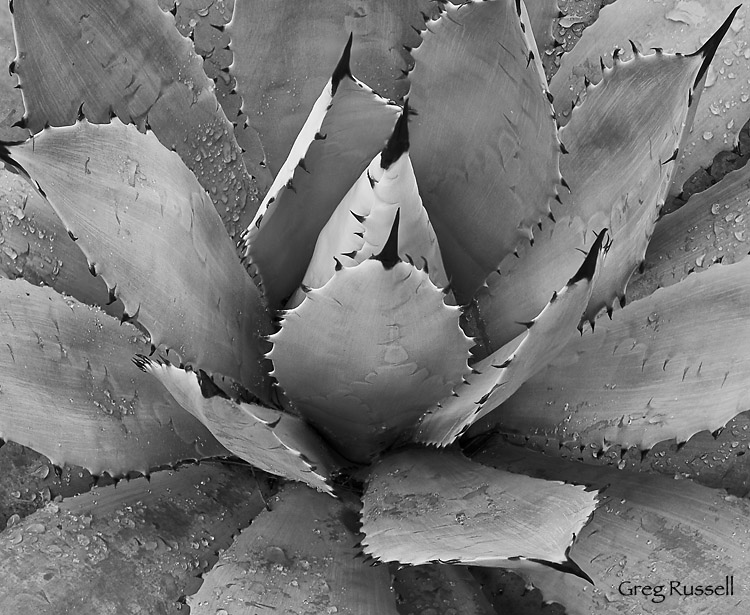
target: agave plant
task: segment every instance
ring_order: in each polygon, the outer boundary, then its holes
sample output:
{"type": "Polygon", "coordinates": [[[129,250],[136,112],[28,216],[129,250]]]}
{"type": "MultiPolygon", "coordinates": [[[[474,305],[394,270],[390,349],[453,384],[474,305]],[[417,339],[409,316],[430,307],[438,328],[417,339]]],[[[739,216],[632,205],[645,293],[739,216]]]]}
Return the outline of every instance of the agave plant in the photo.
{"type": "MultiPolygon", "coordinates": [[[[429,607],[435,612],[490,612],[496,569],[512,569],[571,613],[706,610],[730,613],[748,601],[748,504],[716,487],[747,485],[747,478],[707,486],[650,472],[624,472],[630,453],[683,443],[701,431],[717,431],[749,407],[748,272],[745,170],[657,223],[661,207],[705,154],[691,133],[705,82],[716,78],[710,62],[728,32],[741,58],[735,10],[689,54],[617,50],[587,81],[575,108],[554,109],[553,100],[574,99],[568,85],[580,71],[563,66],[549,87],[537,43],[547,44],[552,3],[490,0],[462,4],[422,1],[195,4],[159,7],[153,0],[71,0],[63,4],[14,0],[12,8],[23,116],[0,150],[6,168],[28,180],[39,195],[2,210],[3,251],[0,434],[64,464],[119,478],[138,471],[153,481],[97,490],[46,507],[0,534],[5,609],[47,612],[166,612],[184,590],[192,613],[391,613],[429,607]],[[204,465],[176,472],[156,470],[210,458],[236,459],[285,480],[264,508],[243,472],[204,465]],[[122,575],[123,559],[141,562],[137,579],[173,579],[149,593],[125,583],[106,596],[81,581],[122,575]],[[216,563],[179,555],[181,536],[200,554],[214,550],[215,535],[256,516],[216,563]],[[206,571],[200,590],[177,587],[169,567],[206,571]],[[640,264],[657,283],[639,280],[641,298],[625,307],[626,285],[640,264]],[[654,587],[680,583],[664,605],[654,587]],[[710,597],[679,593],[697,585],[713,587],[710,597]]],[[[739,468],[749,441],[736,418],[723,469],[739,468]]],[[[718,461],[723,440],[693,444],[718,461]]],[[[692,4],[671,20],[686,24],[692,4]]]]}

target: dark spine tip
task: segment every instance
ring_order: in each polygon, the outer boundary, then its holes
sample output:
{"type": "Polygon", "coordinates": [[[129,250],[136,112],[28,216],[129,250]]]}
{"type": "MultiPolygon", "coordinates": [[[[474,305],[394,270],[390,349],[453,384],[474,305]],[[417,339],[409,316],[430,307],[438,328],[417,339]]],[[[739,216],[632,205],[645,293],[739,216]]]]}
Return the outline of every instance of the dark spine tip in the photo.
{"type": "Polygon", "coordinates": [[[352,42],[353,42],[353,35],[351,32],[350,35],[337,65],[332,74],[331,80],[332,86],[332,95],[335,95],[338,86],[342,79],[346,77],[352,78],[350,66],[352,42]]]}
{"type": "Polygon", "coordinates": [[[400,207],[396,213],[392,227],[388,238],[381,252],[371,257],[372,258],[381,262],[386,270],[393,268],[397,263],[401,262],[398,253],[398,233],[400,218],[400,207]]]}
{"type": "Polygon", "coordinates": [[[387,169],[405,153],[409,150],[409,138],[408,127],[409,105],[407,99],[404,104],[403,112],[397,121],[386,146],[382,152],[380,165],[382,169],[387,169]]]}
{"type": "Polygon", "coordinates": [[[641,53],[640,52],[635,42],[631,39],[629,39],[629,42],[632,50],[635,55],[639,55],[641,53]]]}
{"type": "Polygon", "coordinates": [[[704,44],[702,47],[692,54],[689,54],[688,57],[699,55],[703,57],[703,61],[696,77],[693,86],[695,89],[704,77],[719,46],[730,27],[733,20],[736,14],[742,5],[738,4],[731,12],[727,18],[719,28],[704,44]]]}
{"type": "Polygon", "coordinates": [[[607,234],[608,229],[604,228],[597,236],[586,257],[583,263],[575,275],[569,280],[568,285],[571,286],[584,279],[591,281],[596,270],[597,261],[604,244],[605,237],[607,234]]]}

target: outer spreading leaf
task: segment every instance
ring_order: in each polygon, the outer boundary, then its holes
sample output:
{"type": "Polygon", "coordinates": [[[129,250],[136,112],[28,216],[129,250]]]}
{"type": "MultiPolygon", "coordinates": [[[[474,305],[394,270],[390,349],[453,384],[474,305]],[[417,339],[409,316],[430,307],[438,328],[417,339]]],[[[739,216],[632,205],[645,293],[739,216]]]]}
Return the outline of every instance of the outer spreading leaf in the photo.
{"type": "Polygon", "coordinates": [[[146,351],[148,347],[139,331],[130,325],[119,323],[99,310],[62,297],[50,289],[35,287],[21,280],[0,280],[0,329],[2,336],[0,351],[0,437],[28,446],[50,458],[56,465],[71,464],[82,466],[95,474],[107,472],[116,477],[135,470],[146,474],[150,469],[184,460],[226,454],[225,450],[198,421],[189,416],[149,378],[139,372],[131,363],[132,354],[146,351]]]}
{"type": "Polygon", "coordinates": [[[454,394],[440,401],[424,415],[415,438],[420,441],[445,446],[451,443],[465,431],[470,425],[505,401],[529,378],[560,353],[573,335],[591,295],[597,272],[597,261],[601,252],[610,247],[604,245],[606,229],[600,232],[598,238],[578,272],[559,292],[555,292],[546,307],[534,320],[527,324],[527,331],[472,367],[472,371],[455,390],[454,394]]]}
{"type": "Polygon", "coordinates": [[[677,283],[693,272],[701,272],[715,263],[730,264],[746,257],[750,248],[750,167],[746,167],[728,174],[722,181],[703,192],[693,195],[683,207],[659,220],[646,253],[642,275],[636,275],[629,286],[628,295],[630,299],[638,299],[651,293],[657,288],[677,283]]]}
{"type": "Polygon", "coordinates": [[[47,124],[57,126],[73,124],[82,105],[87,118],[96,123],[107,122],[113,112],[125,123],[132,122],[149,127],[166,147],[176,150],[210,195],[227,227],[233,235],[248,223],[240,218],[247,204],[250,216],[255,210],[256,189],[252,178],[245,169],[241,150],[235,139],[233,129],[217,102],[212,83],[203,71],[201,58],[195,54],[192,43],[178,34],[171,15],[162,12],[155,2],[148,0],[115,0],[104,3],[93,0],[40,3],[19,0],[13,3],[15,31],[18,53],[13,69],[19,76],[26,110],[25,123],[36,134],[47,124]]]}
{"type": "Polygon", "coordinates": [[[352,76],[349,70],[349,44],[330,80],[324,89],[253,222],[244,235],[245,255],[257,270],[266,301],[274,308],[280,308],[301,283],[313,253],[318,235],[339,203],[375,156],[385,145],[397,119],[398,107],[390,104],[352,76]]]}
{"type": "Polygon", "coordinates": [[[215,615],[223,610],[230,612],[242,603],[254,610],[266,610],[284,613],[350,613],[354,615],[396,615],[395,601],[390,588],[390,575],[386,567],[368,567],[355,558],[356,516],[339,502],[298,485],[287,485],[280,496],[273,501],[273,509],[262,513],[221,556],[217,565],[205,578],[199,592],[187,599],[193,615],[215,615]]]}
{"type": "Polygon", "coordinates": [[[674,159],[700,92],[698,86],[722,33],[695,56],[673,56],[657,53],[647,56],[639,55],[629,62],[617,62],[614,68],[606,71],[605,79],[590,91],[584,104],[577,108],[570,123],[561,132],[562,141],[570,153],[561,159],[561,169],[571,189],[553,211],[557,222],[537,234],[535,245],[521,252],[520,259],[508,258],[488,280],[489,289],[479,296],[479,306],[487,324],[487,334],[495,348],[518,333],[516,322],[524,322],[537,313],[546,302],[546,289],[560,287],[579,263],[578,249],[586,250],[601,227],[610,227],[613,240],[612,253],[603,267],[586,314],[586,319],[593,320],[602,307],[612,308],[615,300],[624,298],[627,281],[644,256],[647,244],[668,189],[674,167],[674,159]]]}
{"type": "Polygon", "coordinates": [[[216,551],[230,545],[234,533],[263,508],[263,500],[256,480],[247,472],[235,472],[217,465],[202,465],[173,472],[158,472],[148,481],[142,478],[91,491],[58,504],[51,503],[0,534],[0,612],[17,613],[100,615],[104,613],[170,613],[178,609],[180,597],[195,590],[200,583],[199,575],[216,561],[216,551]]]}
{"type": "MultiPolygon", "coordinates": [[[[641,0],[627,1],[603,7],[596,22],[585,30],[581,39],[571,52],[564,54],[558,71],[550,85],[560,117],[564,123],[572,102],[584,89],[584,76],[596,84],[601,80],[600,56],[608,59],[615,48],[624,49],[623,57],[630,58],[630,39],[642,50],[658,47],[667,51],[688,52],[701,46],[740,2],[733,0],[682,0],[664,3],[641,0]]],[[[746,53],[750,39],[750,30],[745,26],[748,6],[742,6],[724,42],[716,52],[717,58],[708,72],[705,92],[699,104],[692,132],[682,148],[672,187],[672,193],[679,193],[685,180],[699,168],[708,166],[718,152],[732,148],[743,125],[750,116],[750,84],[750,52],[746,53]]]]}
{"type": "Polygon", "coordinates": [[[531,379],[488,420],[499,425],[502,430],[524,433],[537,433],[596,446],[618,444],[646,449],[660,441],[675,438],[680,443],[701,430],[716,430],[737,414],[750,408],[750,330],[747,326],[747,307],[750,303],[750,258],[736,264],[716,267],[664,289],[623,309],[612,322],[599,321],[595,334],[571,342],[558,359],[531,379]]]}
{"type": "Polygon", "coordinates": [[[618,471],[607,467],[595,467],[579,463],[562,463],[557,459],[491,442],[475,459],[499,468],[532,474],[550,480],[572,480],[603,489],[600,504],[587,525],[579,534],[568,555],[593,581],[593,586],[575,576],[521,562],[519,572],[542,590],[544,599],[562,602],[571,615],[642,613],[650,615],[679,614],[705,608],[712,612],[736,612],[750,589],[750,584],[745,574],[750,533],[745,520],[749,512],[747,502],[685,480],[679,481],[662,476],[618,471]],[[734,596],[685,596],[669,593],[671,582],[678,582],[681,593],[696,585],[719,585],[725,583],[727,575],[734,576],[734,596]],[[620,591],[622,582],[625,593],[635,585],[664,585],[665,601],[656,602],[641,594],[634,596],[623,595],[620,591]]]}
{"type": "MultiPolygon", "coordinates": [[[[473,343],[459,328],[459,308],[445,305],[442,292],[431,283],[427,274],[406,263],[369,259],[356,267],[340,269],[322,289],[310,291],[300,306],[285,313],[280,332],[270,337],[275,346],[269,355],[274,365],[274,375],[297,409],[321,431],[348,459],[366,461],[392,443],[415,423],[426,407],[449,394],[468,371],[469,350],[473,343]]],[[[395,256],[396,235],[392,234],[384,254],[395,256]]]]}
{"type": "Polygon", "coordinates": [[[204,397],[197,375],[166,364],[154,362],[142,356],[137,359],[137,364],[142,370],[155,376],[167,389],[181,406],[206,426],[226,448],[252,465],[273,474],[301,481],[316,489],[331,494],[332,490],[328,481],[333,469],[339,466],[325,444],[311,427],[295,416],[253,404],[235,402],[220,396],[204,397]]]}
{"type": "Polygon", "coordinates": [[[417,114],[412,123],[412,159],[424,203],[438,237],[446,268],[459,302],[467,303],[491,271],[524,240],[532,239],[531,227],[549,213],[549,202],[555,195],[559,178],[558,165],[559,144],[550,104],[545,96],[546,86],[539,64],[530,57],[528,36],[522,30],[516,3],[509,0],[475,2],[458,8],[449,3],[443,16],[429,24],[422,45],[414,51],[415,67],[410,76],[413,84],[409,99],[417,114]]]}
{"type": "Polygon", "coordinates": [[[403,450],[387,456],[373,467],[363,502],[363,547],[365,552],[382,561],[397,561],[404,564],[418,564],[445,562],[503,567],[509,559],[525,558],[554,562],[566,562],[566,551],[574,537],[584,525],[596,506],[596,495],[577,486],[548,482],[522,475],[494,470],[470,461],[455,451],[438,451],[422,448],[403,450]]]}
{"type": "MultiPolygon", "coordinates": [[[[438,288],[447,288],[448,282],[436,236],[422,204],[408,151],[409,143],[407,110],[400,117],[384,151],[375,158],[340,203],[318,237],[313,255],[303,281],[303,287],[320,288],[332,277],[339,266],[354,266],[382,251],[387,241],[397,211],[400,217],[398,254],[400,258],[429,273],[430,279],[438,288]]],[[[297,307],[304,297],[305,292],[301,287],[286,307],[297,307]]]]}
{"type": "Polygon", "coordinates": [[[355,73],[384,96],[399,99],[408,91],[408,82],[403,75],[412,64],[404,46],[413,47],[421,42],[416,31],[425,27],[423,13],[434,13],[437,3],[430,0],[308,0],[304,2],[263,0],[259,2],[238,2],[229,28],[235,60],[230,70],[244,99],[243,110],[250,124],[260,135],[270,168],[277,173],[338,57],[350,32],[353,36],[352,65],[355,73]]]}
{"type": "Polygon", "coordinates": [[[7,164],[30,176],[80,245],[92,268],[124,303],[125,311],[150,331],[153,345],[164,345],[178,353],[182,361],[233,378],[263,398],[269,383],[261,361],[258,336],[267,325],[267,317],[258,292],[235,256],[234,248],[205,192],[176,154],[165,149],[151,133],[143,134],[115,119],[110,125],[95,125],[83,120],[70,127],[49,129],[23,144],[7,146],[2,155],[7,164]]]}

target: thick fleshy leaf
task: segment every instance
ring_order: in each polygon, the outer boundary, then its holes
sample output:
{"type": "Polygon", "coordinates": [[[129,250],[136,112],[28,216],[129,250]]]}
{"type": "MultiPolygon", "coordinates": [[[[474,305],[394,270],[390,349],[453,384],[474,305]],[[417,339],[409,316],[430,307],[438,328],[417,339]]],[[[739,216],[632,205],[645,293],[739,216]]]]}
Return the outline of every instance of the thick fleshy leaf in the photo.
{"type": "Polygon", "coordinates": [[[566,562],[566,552],[574,538],[581,530],[596,506],[596,493],[585,491],[583,487],[547,481],[493,469],[472,462],[456,451],[438,451],[427,448],[413,448],[390,454],[372,468],[363,502],[362,520],[365,537],[362,542],[364,552],[381,561],[393,561],[414,565],[443,562],[502,567],[508,560],[522,558],[558,563],[566,562]]]}
{"type": "MultiPolygon", "coordinates": [[[[400,217],[398,254],[400,258],[428,272],[431,280],[438,288],[446,288],[448,283],[435,233],[422,205],[408,151],[408,111],[401,115],[384,151],[375,158],[340,203],[318,237],[313,255],[303,281],[303,288],[320,288],[332,277],[339,266],[352,267],[381,252],[387,242],[397,211],[400,217]]],[[[295,307],[300,304],[306,292],[299,288],[287,308],[295,307]]]]}
{"type": "Polygon", "coordinates": [[[255,268],[266,300],[271,307],[279,309],[300,285],[313,253],[318,235],[340,202],[378,152],[383,149],[397,119],[399,108],[389,103],[351,75],[349,68],[349,44],[323,91],[253,222],[244,234],[245,255],[255,268]]]}
{"type": "Polygon", "coordinates": [[[432,0],[308,0],[304,2],[263,0],[252,2],[238,2],[232,21],[228,27],[235,59],[230,70],[243,97],[243,112],[247,114],[249,123],[260,135],[271,171],[277,173],[338,58],[349,34],[353,34],[352,65],[354,73],[385,97],[399,99],[408,91],[408,82],[403,76],[412,63],[404,46],[413,47],[419,44],[418,30],[424,29],[424,14],[435,14],[438,3],[432,0]]]}
{"type": "Polygon", "coordinates": [[[733,265],[717,266],[627,306],[610,322],[599,320],[595,333],[572,341],[557,359],[531,379],[495,413],[475,426],[480,430],[495,423],[503,431],[545,435],[601,447],[610,443],[647,449],[660,441],[675,438],[680,443],[701,430],[713,431],[750,406],[750,329],[747,325],[747,307],[750,303],[750,258],[733,265]]]}
{"type": "Polygon", "coordinates": [[[628,297],[631,301],[651,294],[657,287],[664,287],[679,282],[691,273],[703,271],[715,263],[731,264],[747,256],[750,250],[750,165],[729,174],[717,184],[700,193],[694,194],[682,208],[659,219],[648,247],[641,275],[635,275],[628,288],[628,297]]]}
{"type": "MultiPolygon", "coordinates": [[[[445,305],[443,293],[431,283],[427,274],[404,262],[385,262],[372,258],[355,267],[340,269],[322,289],[310,291],[300,306],[285,313],[280,332],[270,336],[274,346],[268,356],[274,363],[274,375],[297,409],[331,441],[345,457],[357,461],[366,461],[391,444],[413,426],[426,407],[447,396],[468,372],[469,349],[474,344],[459,328],[460,308],[445,305]]],[[[392,234],[389,245],[395,248],[395,238],[392,234]]]]}
{"type": "MultiPolygon", "coordinates": [[[[637,472],[657,472],[672,478],[689,478],[700,485],[725,490],[734,496],[745,497],[750,493],[750,410],[736,416],[723,427],[711,432],[705,430],[697,433],[686,441],[678,443],[674,440],[660,442],[647,451],[615,445],[611,446],[605,451],[595,445],[581,446],[575,439],[559,439],[542,435],[536,436],[503,434],[509,443],[560,457],[568,461],[584,462],[590,464],[615,466],[619,469],[637,472]]],[[[480,443],[486,436],[479,435],[468,442],[480,443]]]]}
{"type": "Polygon", "coordinates": [[[82,466],[95,474],[108,473],[117,477],[132,471],[147,473],[150,469],[184,460],[227,454],[225,450],[197,420],[190,416],[150,378],[140,373],[131,362],[132,355],[149,349],[141,333],[131,325],[120,323],[99,310],[61,296],[50,289],[35,287],[24,281],[0,279],[0,326],[3,342],[0,348],[0,437],[28,446],[50,458],[56,465],[71,464],[82,466]]]}
{"type": "Polygon", "coordinates": [[[446,11],[438,20],[429,22],[423,43],[414,51],[415,67],[410,76],[413,85],[408,99],[418,114],[412,122],[412,159],[424,203],[439,240],[446,268],[459,303],[467,303],[491,271],[523,241],[529,242],[533,235],[531,228],[549,213],[549,203],[555,196],[560,176],[558,168],[559,144],[540,64],[531,55],[527,35],[522,29],[516,3],[510,0],[476,2],[459,7],[446,3],[446,11]]]}
{"type": "Polygon", "coordinates": [[[236,402],[221,396],[205,397],[197,374],[180,369],[166,363],[153,361],[141,355],[135,362],[144,371],[156,377],[165,387],[180,405],[208,428],[229,451],[256,467],[273,474],[304,482],[310,486],[324,492],[333,493],[328,481],[333,469],[341,466],[314,430],[298,417],[254,404],[236,402]]]}
{"type": "Polygon", "coordinates": [[[260,611],[265,610],[283,613],[345,613],[355,615],[396,615],[395,600],[390,587],[390,574],[385,566],[371,567],[354,558],[357,554],[356,514],[341,503],[299,485],[287,485],[272,502],[272,510],[261,513],[221,556],[217,565],[205,577],[199,592],[187,599],[193,615],[209,615],[236,610],[238,604],[244,604],[260,611]]]}
{"type": "Polygon", "coordinates": [[[580,532],[568,555],[594,583],[594,587],[582,579],[520,561],[520,573],[542,590],[545,600],[561,601],[571,615],[638,613],[657,615],[664,613],[676,615],[698,610],[733,613],[750,590],[750,582],[745,574],[750,537],[747,520],[750,513],[747,503],[722,491],[709,489],[685,480],[679,481],[662,476],[619,471],[611,468],[568,462],[501,444],[490,443],[475,459],[499,469],[526,473],[550,480],[574,480],[602,490],[601,502],[587,526],[580,532]],[[734,576],[734,595],[683,595],[692,586],[724,585],[727,576],[734,576]],[[653,600],[654,595],[626,595],[636,585],[663,586],[664,601],[653,600]],[[679,583],[680,594],[670,593],[671,583],[679,583]]]}
{"type": "MultiPolygon", "coordinates": [[[[20,91],[17,87],[17,80],[12,74],[4,73],[0,77],[0,107],[3,111],[0,115],[0,139],[4,140],[25,139],[29,132],[14,125],[23,117],[24,107],[20,91]]],[[[16,54],[13,32],[13,26],[9,3],[0,7],[0,65],[9,66],[16,54]]]]}
{"type": "Polygon", "coordinates": [[[269,384],[262,362],[259,338],[269,321],[259,293],[236,257],[235,250],[205,192],[177,155],[165,149],[151,133],[143,134],[115,119],[111,124],[95,125],[83,120],[70,127],[50,128],[21,145],[8,145],[1,154],[8,165],[29,176],[55,210],[88,259],[91,268],[124,303],[125,311],[149,331],[152,343],[174,350],[184,362],[234,379],[262,398],[266,397],[269,384]]]}
{"type": "MultiPolygon", "coordinates": [[[[574,49],[562,57],[560,68],[550,84],[560,119],[565,123],[572,103],[585,90],[584,81],[587,77],[593,84],[600,81],[602,73],[599,58],[603,57],[608,64],[615,48],[623,49],[623,59],[631,56],[631,39],[641,49],[662,48],[666,51],[686,53],[701,46],[740,2],[733,0],[685,0],[663,3],[646,0],[628,0],[603,7],[596,22],[586,30],[574,49]]],[[[750,43],[750,31],[745,25],[748,15],[747,6],[742,6],[725,40],[716,53],[716,60],[708,70],[706,88],[698,107],[692,132],[681,151],[671,190],[678,194],[684,182],[698,169],[709,165],[718,152],[732,148],[742,127],[750,115],[750,85],[750,53],[744,53],[750,43]]]]}
{"type": "MultiPolygon", "coordinates": [[[[233,55],[229,48],[229,33],[225,27],[232,18],[235,4],[233,0],[182,0],[178,3],[174,0],[158,0],[162,10],[171,12],[175,18],[175,24],[180,33],[194,42],[195,52],[203,58],[203,70],[215,86],[214,93],[226,116],[234,126],[234,135],[243,152],[246,169],[253,175],[259,195],[264,195],[271,183],[273,178],[264,161],[265,155],[257,132],[245,124],[247,117],[241,112],[242,98],[236,88],[236,80],[228,73],[233,61],[233,55]]],[[[246,209],[247,214],[255,213],[250,209],[246,209]]],[[[242,223],[247,227],[247,219],[242,223]]]]}
{"type": "Polygon", "coordinates": [[[579,271],[559,292],[554,292],[548,304],[535,319],[527,323],[527,331],[505,345],[500,349],[472,366],[472,371],[456,389],[452,395],[440,401],[423,416],[416,435],[418,441],[445,446],[453,442],[473,423],[507,400],[521,385],[560,353],[574,334],[590,297],[598,272],[597,262],[601,253],[609,249],[609,244],[605,244],[606,229],[601,231],[579,271]]]}
{"type": "Polygon", "coordinates": [[[0,172],[0,277],[21,278],[38,285],[43,283],[61,293],[72,296],[81,302],[100,307],[113,316],[122,318],[123,308],[121,301],[112,301],[104,281],[98,277],[90,275],[86,258],[67,233],[65,227],[50,205],[25,181],[17,175],[2,168],[0,172]]]}
{"type": "Polygon", "coordinates": [[[0,534],[0,611],[9,614],[18,613],[100,615],[104,613],[179,613],[181,597],[198,589],[201,574],[217,560],[216,552],[229,546],[234,533],[263,509],[263,497],[257,480],[248,472],[233,471],[215,464],[203,465],[154,474],[149,481],[142,478],[99,489],[58,503],[51,503],[0,534]]]}
{"type": "Polygon", "coordinates": [[[257,190],[244,165],[242,152],[235,139],[233,129],[217,102],[212,82],[205,75],[201,58],[195,54],[191,41],[183,38],[175,28],[173,18],[150,0],[114,0],[104,4],[94,0],[72,0],[63,4],[53,2],[42,4],[19,0],[13,3],[14,24],[18,53],[13,69],[19,76],[26,111],[25,124],[36,134],[46,125],[60,126],[72,124],[77,118],[82,104],[85,116],[95,123],[107,122],[113,112],[125,123],[133,122],[150,128],[167,148],[176,150],[210,195],[232,236],[246,225],[257,206],[257,190]]]}
{"type": "Polygon", "coordinates": [[[576,109],[570,122],[560,133],[569,154],[561,158],[561,170],[571,189],[552,210],[557,221],[537,234],[535,245],[524,249],[518,258],[506,258],[499,270],[488,279],[488,288],[479,295],[479,302],[492,348],[496,348],[519,333],[518,322],[524,322],[537,313],[547,300],[546,289],[560,287],[575,268],[580,258],[578,251],[591,245],[598,230],[605,226],[611,229],[613,240],[612,252],[603,267],[586,314],[589,321],[604,307],[611,309],[616,299],[624,297],[626,284],[643,257],[658,214],[665,198],[674,167],[674,154],[679,147],[699,94],[701,72],[705,70],[717,40],[713,39],[698,54],[688,57],[655,53],[649,56],[638,55],[629,62],[617,61],[614,68],[605,70],[605,79],[590,91],[584,103],[576,109]]]}
{"type": "Polygon", "coordinates": [[[525,0],[524,5],[528,12],[528,18],[537,48],[543,53],[552,50],[556,43],[552,33],[554,21],[560,14],[557,0],[525,0]]]}

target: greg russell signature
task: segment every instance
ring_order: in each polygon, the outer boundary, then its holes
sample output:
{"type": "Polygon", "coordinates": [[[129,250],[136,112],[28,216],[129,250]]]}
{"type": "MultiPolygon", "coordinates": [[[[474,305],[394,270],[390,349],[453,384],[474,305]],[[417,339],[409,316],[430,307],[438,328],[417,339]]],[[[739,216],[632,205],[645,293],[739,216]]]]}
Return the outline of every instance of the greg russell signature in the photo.
{"type": "Polygon", "coordinates": [[[671,579],[668,583],[653,585],[642,585],[636,584],[631,581],[624,581],[619,584],[618,589],[619,593],[624,596],[642,596],[649,599],[655,603],[661,603],[668,597],[676,596],[691,597],[717,597],[734,595],[734,576],[725,576],[723,583],[703,584],[685,584],[681,581],[671,579]]]}

